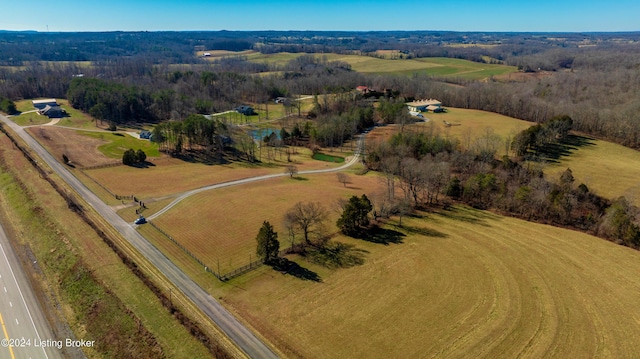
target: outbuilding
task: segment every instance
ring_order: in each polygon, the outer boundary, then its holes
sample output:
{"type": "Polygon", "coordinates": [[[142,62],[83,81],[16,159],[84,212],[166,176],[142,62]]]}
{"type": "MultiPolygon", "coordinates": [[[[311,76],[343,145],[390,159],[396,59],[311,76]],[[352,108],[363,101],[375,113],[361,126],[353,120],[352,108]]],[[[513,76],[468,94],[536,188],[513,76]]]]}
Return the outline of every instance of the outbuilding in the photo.
{"type": "Polygon", "coordinates": [[[41,99],[39,100],[33,100],[32,103],[35,109],[42,110],[47,106],[52,106],[50,107],[58,106],[57,101],[54,99],[41,99]]]}

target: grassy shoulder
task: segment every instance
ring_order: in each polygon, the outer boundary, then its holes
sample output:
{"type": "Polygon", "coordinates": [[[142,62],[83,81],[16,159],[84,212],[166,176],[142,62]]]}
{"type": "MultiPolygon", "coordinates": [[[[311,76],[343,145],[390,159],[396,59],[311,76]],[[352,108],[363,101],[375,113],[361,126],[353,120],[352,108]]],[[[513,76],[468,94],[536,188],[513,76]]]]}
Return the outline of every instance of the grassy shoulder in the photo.
{"type": "Polygon", "coordinates": [[[9,172],[3,172],[1,191],[3,206],[9,215],[13,226],[24,235],[21,240],[31,247],[43,269],[45,281],[59,297],[71,326],[78,336],[95,340],[98,346],[92,351],[87,352],[88,357],[205,357],[210,355],[207,349],[198,341],[167,312],[158,299],[122,262],[104,242],[81,220],[67,208],[66,204],[36,172],[19,156],[9,156],[11,167],[20,166],[20,182],[9,172]]]}

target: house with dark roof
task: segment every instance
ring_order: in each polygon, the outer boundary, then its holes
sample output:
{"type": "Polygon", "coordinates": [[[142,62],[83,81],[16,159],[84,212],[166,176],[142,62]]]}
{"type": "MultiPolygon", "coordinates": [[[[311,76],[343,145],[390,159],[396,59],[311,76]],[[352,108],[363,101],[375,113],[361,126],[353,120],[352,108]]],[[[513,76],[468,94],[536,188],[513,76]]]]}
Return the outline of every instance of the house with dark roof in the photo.
{"type": "Polygon", "coordinates": [[[236,110],[237,112],[242,114],[248,116],[256,115],[257,114],[253,108],[249,106],[243,105],[236,108],[236,110]]]}
{"type": "Polygon", "coordinates": [[[40,115],[44,115],[50,118],[61,118],[66,116],[66,111],[60,107],[56,105],[55,106],[47,105],[45,107],[37,111],[40,115]]]}

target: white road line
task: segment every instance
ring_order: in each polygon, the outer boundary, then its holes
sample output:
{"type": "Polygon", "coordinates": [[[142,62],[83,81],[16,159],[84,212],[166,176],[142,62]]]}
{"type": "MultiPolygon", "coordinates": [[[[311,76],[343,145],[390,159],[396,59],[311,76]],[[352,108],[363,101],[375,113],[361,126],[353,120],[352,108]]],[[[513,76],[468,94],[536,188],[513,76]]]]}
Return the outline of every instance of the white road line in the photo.
{"type": "Polygon", "coordinates": [[[17,325],[19,325],[19,322],[17,318],[15,320],[17,325]]]}
{"type": "Polygon", "coordinates": [[[13,308],[12,302],[9,302],[11,308],[12,306],[13,308]]]}
{"type": "MultiPolygon", "coordinates": [[[[13,278],[22,300],[25,308],[30,319],[38,340],[41,341],[41,339],[39,333],[31,315],[30,311],[27,305],[22,292],[16,278],[12,268],[7,257],[3,247],[1,243],[0,245],[0,251],[2,251],[2,253],[7,263],[13,278]]],[[[43,348],[42,348],[45,358],[48,359],[48,356],[43,346],[43,348]]],[[[6,292],[6,288],[5,286],[5,290],[6,292]]]]}
{"type": "Polygon", "coordinates": [[[7,293],[7,290],[5,286],[4,288],[4,292],[7,293]]]}

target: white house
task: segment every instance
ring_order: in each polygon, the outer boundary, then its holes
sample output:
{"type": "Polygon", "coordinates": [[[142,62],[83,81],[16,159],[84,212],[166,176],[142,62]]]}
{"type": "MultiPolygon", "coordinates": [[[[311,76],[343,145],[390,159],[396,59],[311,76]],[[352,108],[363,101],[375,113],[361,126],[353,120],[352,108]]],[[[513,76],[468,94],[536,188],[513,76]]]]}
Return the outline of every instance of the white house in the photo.
{"type": "Polygon", "coordinates": [[[410,112],[424,112],[429,110],[436,111],[441,108],[442,104],[440,101],[433,99],[427,99],[406,103],[410,112]]]}

